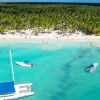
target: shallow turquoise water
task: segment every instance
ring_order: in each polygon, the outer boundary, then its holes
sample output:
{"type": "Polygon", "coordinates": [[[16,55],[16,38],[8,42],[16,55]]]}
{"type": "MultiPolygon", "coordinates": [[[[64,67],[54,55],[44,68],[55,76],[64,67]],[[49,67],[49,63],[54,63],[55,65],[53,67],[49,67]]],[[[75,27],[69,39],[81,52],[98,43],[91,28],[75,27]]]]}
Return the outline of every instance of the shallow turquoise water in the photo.
{"type": "Polygon", "coordinates": [[[100,98],[100,48],[98,43],[90,42],[80,42],[72,43],[68,42],[64,43],[54,43],[56,44],[49,43],[51,44],[44,43],[46,44],[40,43],[35,43],[29,42],[31,43],[26,43],[22,42],[24,43],[1,43],[0,46],[0,82],[3,82],[12,80],[10,65],[9,60],[9,48],[12,50],[13,58],[14,69],[15,73],[15,77],[16,83],[24,83],[31,82],[33,83],[32,90],[36,92],[35,96],[32,96],[19,99],[17,100],[94,100],[100,98]],[[30,68],[24,68],[16,65],[14,61],[22,61],[27,59],[29,59],[34,65],[34,67],[30,68]],[[95,62],[99,63],[99,65],[97,69],[92,73],[87,73],[85,69],[90,64],[95,62]]]}

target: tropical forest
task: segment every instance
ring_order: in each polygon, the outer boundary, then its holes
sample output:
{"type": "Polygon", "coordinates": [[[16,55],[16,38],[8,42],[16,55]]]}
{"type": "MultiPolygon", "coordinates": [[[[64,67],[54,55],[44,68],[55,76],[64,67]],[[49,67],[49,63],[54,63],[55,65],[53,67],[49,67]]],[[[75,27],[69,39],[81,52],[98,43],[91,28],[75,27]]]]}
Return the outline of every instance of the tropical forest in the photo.
{"type": "Polygon", "coordinates": [[[30,4],[24,3],[26,4],[16,3],[0,3],[0,31],[1,33],[6,31],[9,30],[15,30],[26,29],[31,27],[32,28],[37,28],[38,30],[42,28],[43,29],[51,29],[55,30],[59,25],[59,29],[63,32],[62,33],[68,29],[69,28],[73,30],[77,30],[80,29],[84,31],[85,31],[86,34],[89,35],[93,34],[100,35],[100,6],[92,5],[82,5],[74,4],[76,5],[70,4],[30,4]]]}

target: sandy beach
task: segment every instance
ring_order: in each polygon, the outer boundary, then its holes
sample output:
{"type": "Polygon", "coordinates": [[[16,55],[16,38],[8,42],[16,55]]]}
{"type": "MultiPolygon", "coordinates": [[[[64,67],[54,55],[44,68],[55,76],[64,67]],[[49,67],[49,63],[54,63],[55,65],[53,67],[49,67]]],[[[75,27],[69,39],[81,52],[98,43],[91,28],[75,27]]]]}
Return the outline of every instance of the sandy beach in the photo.
{"type": "Polygon", "coordinates": [[[89,35],[85,36],[62,36],[58,35],[60,36],[46,35],[38,35],[40,36],[30,35],[32,36],[28,35],[27,36],[25,35],[12,35],[8,34],[10,35],[0,35],[0,40],[5,40],[3,41],[8,40],[12,40],[16,41],[23,40],[85,40],[89,41],[94,40],[100,40],[100,36],[89,36],[91,35],[87,36],[89,35]]]}
{"type": "Polygon", "coordinates": [[[37,42],[35,41],[46,42],[63,41],[99,41],[100,40],[100,36],[90,35],[86,35],[85,33],[77,31],[73,33],[72,32],[70,36],[70,33],[60,34],[59,34],[56,32],[60,30],[53,31],[50,33],[41,33],[37,35],[32,34],[32,30],[28,30],[24,31],[24,34],[21,34],[21,32],[16,32],[16,30],[12,30],[12,31],[5,32],[7,34],[3,34],[5,35],[0,34],[0,41],[3,42],[1,41],[8,42],[12,41],[15,42],[19,42],[24,41],[22,42],[27,41],[32,41],[37,42]],[[11,32],[12,32],[14,33],[12,34],[11,32]]]}

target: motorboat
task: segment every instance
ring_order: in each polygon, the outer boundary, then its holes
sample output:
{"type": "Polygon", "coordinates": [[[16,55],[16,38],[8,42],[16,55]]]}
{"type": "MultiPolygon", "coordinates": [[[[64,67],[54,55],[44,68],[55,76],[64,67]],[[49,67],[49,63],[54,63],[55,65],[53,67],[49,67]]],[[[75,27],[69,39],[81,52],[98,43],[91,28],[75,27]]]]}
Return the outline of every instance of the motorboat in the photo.
{"type": "Polygon", "coordinates": [[[16,64],[24,67],[32,67],[34,65],[28,61],[24,61],[24,62],[19,61],[17,62],[16,63],[16,64]]]}
{"type": "Polygon", "coordinates": [[[98,64],[99,63],[93,63],[95,64],[90,64],[87,69],[88,72],[93,72],[96,68],[98,64]]]}

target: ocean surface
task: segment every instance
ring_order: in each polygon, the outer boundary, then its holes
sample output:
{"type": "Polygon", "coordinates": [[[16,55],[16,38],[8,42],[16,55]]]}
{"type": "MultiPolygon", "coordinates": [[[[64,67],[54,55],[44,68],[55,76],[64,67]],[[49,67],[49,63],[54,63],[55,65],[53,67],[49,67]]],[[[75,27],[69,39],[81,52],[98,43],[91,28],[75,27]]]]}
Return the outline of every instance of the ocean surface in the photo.
{"type": "Polygon", "coordinates": [[[9,49],[13,50],[12,51],[13,61],[15,76],[16,84],[23,83],[32,82],[32,89],[35,93],[35,95],[18,99],[15,100],[95,100],[95,99],[99,100],[100,96],[100,43],[96,42],[67,42],[63,43],[59,42],[55,43],[39,42],[32,43],[34,42],[20,42],[22,43],[14,42],[8,42],[0,43],[0,82],[12,81],[12,78],[10,64],[9,53],[9,49]],[[26,68],[19,66],[14,63],[17,61],[25,61],[23,60],[28,60],[33,63],[34,66],[31,68],[26,68]],[[91,73],[86,72],[86,67],[95,62],[97,62],[98,66],[96,70],[91,73]]]}

